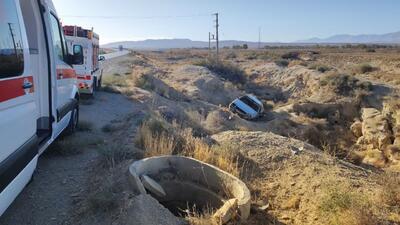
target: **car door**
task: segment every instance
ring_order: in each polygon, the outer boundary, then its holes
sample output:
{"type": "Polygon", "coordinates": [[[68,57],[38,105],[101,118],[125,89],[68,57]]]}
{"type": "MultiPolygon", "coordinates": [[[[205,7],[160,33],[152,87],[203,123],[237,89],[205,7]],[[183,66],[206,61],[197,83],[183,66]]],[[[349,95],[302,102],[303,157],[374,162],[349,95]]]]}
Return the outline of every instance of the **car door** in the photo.
{"type": "MultiPolygon", "coordinates": [[[[33,76],[38,75],[31,73],[29,58],[29,50],[19,7],[14,0],[2,0],[0,3],[0,194],[35,157],[38,153],[37,139],[36,134],[36,125],[38,117],[38,108],[35,101],[35,86],[33,76]]],[[[0,211],[2,210],[0,205],[0,211]]]]}
{"type": "Polygon", "coordinates": [[[51,47],[53,52],[55,68],[56,80],[56,89],[54,94],[53,92],[53,96],[56,108],[57,116],[56,115],[57,125],[55,128],[55,131],[57,135],[67,126],[69,121],[68,117],[70,110],[71,101],[74,96],[72,96],[74,88],[76,84],[76,74],[74,69],[67,63],[68,59],[68,51],[67,44],[65,40],[61,25],[55,13],[53,13],[50,9],[49,18],[51,37],[52,42],[51,47]]]}

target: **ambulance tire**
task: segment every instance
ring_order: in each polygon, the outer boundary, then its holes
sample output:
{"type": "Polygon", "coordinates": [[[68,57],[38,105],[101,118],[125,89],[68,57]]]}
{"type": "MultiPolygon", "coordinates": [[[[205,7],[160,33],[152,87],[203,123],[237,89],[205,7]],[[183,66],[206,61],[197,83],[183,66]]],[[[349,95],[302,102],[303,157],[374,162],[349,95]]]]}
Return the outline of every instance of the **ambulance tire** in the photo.
{"type": "Polygon", "coordinates": [[[90,94],[92,98],[94,98],[96,94],[97,89],[98,91],[97,82],[97,78],[95,77],[93,82],[92,93],[90,94]]]}
{"type": "Polygon", "coordinates": [[[78,105],[72,110],[71,117],[71,118],[68,126],[66,130],[66,134],[68,135],[72,135],[77,129],[79,121],[79,105],[78,105]]]}
{"type": "Polygon", "coordinates": [[[100,78],[98,82],[97,88],[99,89],[97,90],[100,90],[102,86],[102,78],[100,78]]]}

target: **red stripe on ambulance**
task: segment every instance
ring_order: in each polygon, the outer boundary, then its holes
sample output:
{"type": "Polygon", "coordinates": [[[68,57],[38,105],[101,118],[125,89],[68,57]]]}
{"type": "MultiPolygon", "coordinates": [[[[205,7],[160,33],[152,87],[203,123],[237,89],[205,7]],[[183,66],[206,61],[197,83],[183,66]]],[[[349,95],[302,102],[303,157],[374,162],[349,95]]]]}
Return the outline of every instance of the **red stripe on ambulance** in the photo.
{"type": "Polygon", "coordinates": [[[33,84],[33,77],[31,76],[27,76],[29,77],[24,77],[12,79],[8,80],[0,81],[0,102],[4,102],[24,95],[28,93],[32,93],[34,92],[34,88],[32,85],[32,88],[28,89],[24,89],[23,87],[24,83],[29,82],[33,84]]]}
{"type": "Polygon", "coordinates": [[[77,76],[74,69],[57,69],[57,79],[59,80],[63,79],[67,79],[76,78],[77,76]]]}

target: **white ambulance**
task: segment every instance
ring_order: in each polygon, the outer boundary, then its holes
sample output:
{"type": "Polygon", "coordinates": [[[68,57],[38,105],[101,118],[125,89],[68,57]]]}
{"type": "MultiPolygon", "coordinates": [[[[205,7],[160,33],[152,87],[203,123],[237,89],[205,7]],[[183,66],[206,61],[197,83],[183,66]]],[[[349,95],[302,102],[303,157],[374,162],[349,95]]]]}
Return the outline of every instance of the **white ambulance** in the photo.
{"type": "Polygon", "coordinates": [[[0,216],[5,211],[30,180],[36,167],[39,155],[65,130],[73,132],[77,125],[79,117],[79,96],[75,71],[71,65],[81,63],[83,59],[83,54],[70,55],[68,51],[61,24],[51,0],[0,0],[0,7],[0,216]]]}
{"type": "Polygon", "coordinates": [[[81,64],[74,64],[73,66],[77,74],[78,80],[78,85],[80,93],[94,95],[96,90],[101,87],[102,77],[102,71],[99,61],[103,61],[104,57],[99,59],[99,36],[91,30],[84,29],[80,27],[76,26],[64,26],[63,28],[69,48],[73,50],[73,52],[79,54],[83,52],[84,59],[81,64]]]}

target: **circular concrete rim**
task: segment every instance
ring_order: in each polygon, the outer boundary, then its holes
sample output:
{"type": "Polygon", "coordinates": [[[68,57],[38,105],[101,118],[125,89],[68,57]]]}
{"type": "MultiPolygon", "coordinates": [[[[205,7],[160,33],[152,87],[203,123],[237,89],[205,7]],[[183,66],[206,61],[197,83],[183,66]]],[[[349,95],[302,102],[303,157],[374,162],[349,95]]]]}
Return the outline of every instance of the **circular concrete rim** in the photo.
{"type": "MultiPolygon", "coordinates": [[[[184,173],[188,171],[193,170],[192,172],[196,172],[195,168],[199,167],[203,168],[201,173],[205,178],[207,173],[210,179],[206,180],[207,185],[221,188],[229,190],[233,196],[238,200],[238,206],[242,221],[246,220],[250,213],[251,196],[249,190],[244,182],[232,175],[216,167],[193,158],[178,156],[160,156],[156,157],[146,158],[135,162],[129,167],[130,179],[132,185],[135,190],[141,194],[145,194],[147,193],[141,182],[140,177],[142,175],[151,175],[164,170],[173,168],[179,170],[179,166],[186,164],[191,166],[191,168],[185,168],[185,171],[179,171],[184,173]],[[210,183],[213,180],[218,182],[210,183]]],[[[196,176],[189,176],[188,179],[195,179],[196,176]]],[[[201,183],[198,179],[196,182],[201,183]]]]}

